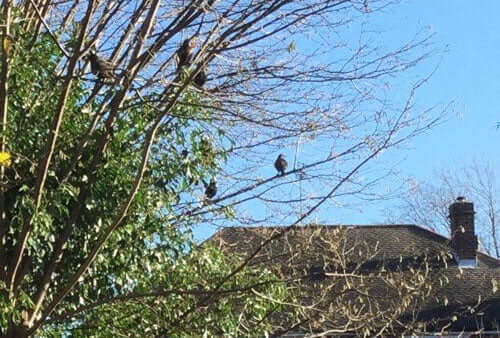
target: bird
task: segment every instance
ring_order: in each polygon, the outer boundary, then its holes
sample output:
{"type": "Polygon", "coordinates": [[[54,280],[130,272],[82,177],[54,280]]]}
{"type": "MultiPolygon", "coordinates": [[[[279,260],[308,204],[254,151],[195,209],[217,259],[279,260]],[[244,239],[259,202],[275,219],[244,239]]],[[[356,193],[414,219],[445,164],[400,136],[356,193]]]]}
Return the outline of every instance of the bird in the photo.
{"type": "Polygon", "coordinates": [[[368,13],[371,11],[367,0],[364,0],[363,4],[365,12],[368,13]]]}
{"type": "Polygon", "coordinates": [[[215,196],[217,192],[217,188],[215,180],[211,180],[209,184],[204,186],[206,187],[205,191],[205,196],[207,200],[209,200],[215,196]]]}
{"type": "Polygon", "coordinates": [[[192,52],[195,47],[197,43],[197,38],[195,37],[191,39],[185,39],[182,44],[177,51],[177,56],[176,54],[177,62],[177,71],[179,74],[183,67],[188,67],[192,64],[191,63],[192,52]]]}
{"type": "Polygon", "coordinates": [[[285,159],[283,154],[280,154],[277,158],[274,164],[275,167],[278,172],[278,175],[282,176],[284,175],[288,165],[286,160],[285,159]]]}
{"type": "Polygon", "coordinates": [[[114,72],[115,66],[110,62],[99,57],[95,52],[91,51],[88,56],[91,66],[91,72],[101,78],[115,78],[115,76],[114,72]]]}
{"type": "Polygon", "coordinates": [[[195,78],[194,81],[195,85],[199,87],[199,88],[203,87],[206,82],[207,78],[204,67],[203,69],[202,67],[198,73],[195,78]]]}

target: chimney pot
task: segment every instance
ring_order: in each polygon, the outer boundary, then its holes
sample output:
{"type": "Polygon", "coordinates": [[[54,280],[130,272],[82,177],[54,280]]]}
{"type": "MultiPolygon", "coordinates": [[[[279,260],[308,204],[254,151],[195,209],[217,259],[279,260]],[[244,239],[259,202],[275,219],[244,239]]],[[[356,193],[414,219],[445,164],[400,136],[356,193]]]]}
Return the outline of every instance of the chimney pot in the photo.
{"type": "Polygon", "coordinates": [[[468,267],[474,267],[477,265],[476,260],[476,254],[478,246],[477,236],[475,235],[474,216],[474,210],[473,203],[467,201],[464,196],[459,196],[454,203],[451,204],[449,208],[449,214],[451,230],[451,246],[454,251],[459,266],[468,267]]]}

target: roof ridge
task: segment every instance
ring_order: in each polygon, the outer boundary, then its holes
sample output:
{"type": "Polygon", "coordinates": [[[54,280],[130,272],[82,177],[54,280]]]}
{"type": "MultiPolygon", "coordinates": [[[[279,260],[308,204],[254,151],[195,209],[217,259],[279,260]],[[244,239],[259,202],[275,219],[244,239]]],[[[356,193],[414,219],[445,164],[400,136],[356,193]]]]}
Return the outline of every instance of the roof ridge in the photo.
{"type": "MultiPolygon", "coordinates": [[[[345,227],[368,228],[378,228],[385,227],[383,228],[398,227],[416,227],[428,230],[418,225],[414,224],[403,224],[405,223],[397,224],[346,224],[340,223],[338,224],[310,224],[296,225],[297,228],[304,227],[345,227]]],[[[267,228],[284,228],[292,226],[290,225],[259,225],[257,226],[224,226],[220,228],[225,229],[236,229],[240,228],[244,229],[267,228]]]]}
{"type": "MultiPolygon", "coordinates": [[[[449,240],[451,239],[443,235],[432,230],[416,224],[306,224],[295,227],[300,228],[307,228],[305,227],[314,228],[314,227],[321,228],[340,228],[338,227],[361,229],[365,230],[374,229],[407,229],[415,231],[415,230],[425,232],[435,237],[435,239],[442,243],[451,241],[449,240]]],[[[225,226],[208,238],[207,241],[223,231],[231,230],[266,229],[279,229],[288,227],[291,225],[274,225],[270,226],[261,225],[257,226],[225,226]]],[[[478,249],[477,253],[495,261],[500,262],[500,259],[494,257],[478,249]]]]}

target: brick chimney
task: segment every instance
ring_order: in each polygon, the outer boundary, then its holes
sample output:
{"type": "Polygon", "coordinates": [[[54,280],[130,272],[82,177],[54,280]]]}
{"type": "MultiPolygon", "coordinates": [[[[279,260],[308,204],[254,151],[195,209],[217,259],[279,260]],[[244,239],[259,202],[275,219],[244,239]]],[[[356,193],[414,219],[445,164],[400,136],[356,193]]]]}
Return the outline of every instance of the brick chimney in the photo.
{"type": "Polygon", "coordinates": [[[451,226],[451,246],[454,252],[458,265],[462,267],[477,267],[476,255],[478,244],[477,236],[475,235],[474,216],[474,212],[473,203],[469,202],[463,197],[458,197],[455,202],[450,205],[449,210],[449,215],[451,226]]]}

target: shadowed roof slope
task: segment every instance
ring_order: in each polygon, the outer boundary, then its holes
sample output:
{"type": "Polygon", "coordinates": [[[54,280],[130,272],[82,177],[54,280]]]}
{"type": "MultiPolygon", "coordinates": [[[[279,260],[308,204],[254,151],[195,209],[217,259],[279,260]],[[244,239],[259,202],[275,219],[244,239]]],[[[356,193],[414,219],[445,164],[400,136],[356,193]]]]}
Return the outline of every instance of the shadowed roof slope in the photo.
{"type": "MultiPolygon", "coordinates": [[[[296,277],[298,272],[303,272],[303,278],[312,267],[323,266],[325,272],[354,271],[368,273],[378,271],[397,271],[411,274],[419,263],[426,261],[434,273],[430,281],[432,285],[428,295],[417,312],[403,314],[400,318],[407,321],[423,321],[427,323],[424,329],[428,332],[440,330],[445,323],[452,322],[447,331],[474,331],[479,329],[498,330],[500,319],[500,293],[494,285],[500,286],[500,261],[478,251],[477,258],[478,266],[474,268],[459,268],[454,259],[449,239],[433,232],[415,225],[377,225],[371,226],[347,225],[341,226],[312,225],[295,228],[275,227],[230,227],[222,229],[208,240],[228,254],[239,255],[243,258],[254,252],[271,236],[279,236],[262,248],[249,263],[277,267],[283,277],[296,277]],[[332,257],[338,254],[339,246],[345,256],[346,263],[341,268],[332,257]],[[304,244],[308,248],[300,249],[304,244]]],[[[381,286],[374,287],[369,291],[383,297],[388,292],[381,286]]]]}

